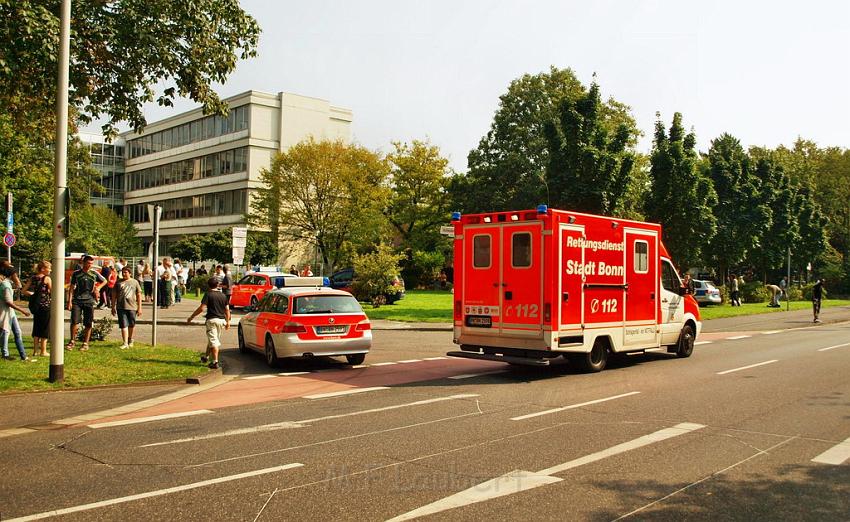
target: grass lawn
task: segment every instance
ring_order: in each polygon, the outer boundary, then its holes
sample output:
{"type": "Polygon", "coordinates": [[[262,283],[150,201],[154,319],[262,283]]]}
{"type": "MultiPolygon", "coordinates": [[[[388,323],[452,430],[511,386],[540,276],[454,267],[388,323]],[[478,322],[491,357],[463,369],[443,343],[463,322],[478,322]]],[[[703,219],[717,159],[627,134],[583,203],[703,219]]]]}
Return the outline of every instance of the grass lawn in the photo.
{"type": "Polygon", "coordinates": [[[429,290],[412,290],[406,292],[405,297],[391,305],[385,305],[374,309],[369,303],[361,303],[365,312],[370,319],[380,319],[409,322],[453,322],[453,294],[447,291],[429,290]]]}
{"type": "MultiPolygon", "coordinates": [[[[65,381],[61,384],[48,382],[50,357],[40,357],[33,363],[20,361],[12,339],[10,339],[10,355],[15,359],[11,361],[0,360],[0,393],[8,391],[32,391],[53,390],[115,384],[143,383],[147,381],[180,380],[208,372],[208,368],[199,362],[199,354],[194,351],[161,345],[155,348],[137,342],[133,349],[119,350],[120,342],[114,341],[92,342],[89,352],[66,351],[64,355],[64,367],[65,381]]],[[[32,353],[31,338],[25,338],[28,355],[32,353]]]]}
{"type": "MultiPolygon", "coordinates": [[[[370,319],[380,319],[407,322],[439,322],[448,323],[452,322],[453,300],[453,294],[446,291],[422,290],[412,290],[406,292],[406,296],[395,304],[372,308],[368,303],[362,303],[364,310],[370,319]]],[[[766,303],[755,303],[745,304],[740,307],[732,307],[726,304],[705,306],[700,308],[702,319],[707,320],[734,316],[776,312],[786,310],[784,300],[781,308],[768,308],[766,303]]],[[[822,307],[843,306],[850,305],[850,300],[828,299],[823,302],[822,307]]],[[[791,303],[791,310],[811,310],[811,301],[796,301],[791,303]]]]}
{"type": "MultiPolygon", "coordinates": [[[[769,308],[766,303],[745,303],[738,307],[733,307],[727,304],[702,306],[700,308],[701,319],[706,320],[730,317],[768,313],[781,312],[786,310],[786,302],[782,300],[780,308],[769,308]]],[[[850,305],[850,300],[834,299],[827,299],[822,302],[822,308],[850,305]]],[[[812,306],[810,301],[792,301],[790,304],[790,310],[812,310],[812,306]]]]}

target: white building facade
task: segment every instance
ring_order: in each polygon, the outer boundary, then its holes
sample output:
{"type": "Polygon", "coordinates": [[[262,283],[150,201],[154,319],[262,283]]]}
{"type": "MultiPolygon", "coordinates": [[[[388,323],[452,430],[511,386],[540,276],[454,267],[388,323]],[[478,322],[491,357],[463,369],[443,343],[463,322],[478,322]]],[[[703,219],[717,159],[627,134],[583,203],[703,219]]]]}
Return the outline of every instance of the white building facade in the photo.
{"type": "Polygon", "coordinates": [[[270,94],[254,90],[225,99],[230,108],[229,116],[205,116],[200,108],[149,124],[142,133],[128,132],[119,135],[126,144],[124,182],[124,215],[134,223],[146,247],[152,239],[152,228],[147,216],[147,204],[160,204],[163,208],[160,230],[160,251],[167,253],[168,245],[187,235],[211,233],[225,227],[245,225],[253,191],[260,187],[260,170],[270,167],[272,156],[308,138],[350,141],[350,128],[353,117],[351,109],[332,106],[328,101],[288,93],[270,94]]]}

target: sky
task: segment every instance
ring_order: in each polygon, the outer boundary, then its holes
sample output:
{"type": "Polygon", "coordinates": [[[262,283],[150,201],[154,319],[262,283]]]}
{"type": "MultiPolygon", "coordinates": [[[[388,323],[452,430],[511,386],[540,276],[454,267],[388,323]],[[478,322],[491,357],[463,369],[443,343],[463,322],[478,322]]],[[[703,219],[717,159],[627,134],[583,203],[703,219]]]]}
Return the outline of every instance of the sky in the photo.
{"type": "MultiPolygon", "coordinates": [[[[674,112],[682,112],[685,126],[695,131],[699,150],[708,151],[711,140],[728,131],[746,147],[790,145],[800,136],[824,146],[850,147],[850,69],[846,65],[850,42],[850,1],[668,1],[628,0],[614,1],[382,0],[336,1],[242,0],[242,7],[257,19],[263,31],[257,57],[240,63],[226,84],[215,86],[222,98],[249,90],[295,93],[329,100],[331,104],[353,109],[353,141],[371,149],[389,152],[392,141],[428,140],[439,147],[455,171],[466,171],[468,154],[488,131],[500,99],[513,79],[550,70],[550,66],[572,69],[586,86],[595,72],[603,94],[629,105],[643,134],[637,149],[648,153],[657,111],[668,126],[674,112]]],[[[148,105],[144,111],[149,123],[198,106],[189,100],[179,100],[174,109],[148,105]]]]}

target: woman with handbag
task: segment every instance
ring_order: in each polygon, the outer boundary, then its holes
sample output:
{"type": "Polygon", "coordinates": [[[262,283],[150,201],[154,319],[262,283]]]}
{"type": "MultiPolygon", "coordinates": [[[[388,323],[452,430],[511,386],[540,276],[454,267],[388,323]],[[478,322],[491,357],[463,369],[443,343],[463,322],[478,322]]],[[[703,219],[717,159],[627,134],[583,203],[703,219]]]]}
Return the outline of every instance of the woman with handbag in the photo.
{"type": "Polygon", "coordinates": [[[28,279],[22,290],[23,295],[29,295],[29,303],[28,307],[33,316],[33,328],[32,333],[33,341],[33,356],[48,356],[47,345],[49,337],[51,294],[52,281],[50,276],[52,267],[50,261],[42,260],[36,266],[36,273],[28,279]]]}

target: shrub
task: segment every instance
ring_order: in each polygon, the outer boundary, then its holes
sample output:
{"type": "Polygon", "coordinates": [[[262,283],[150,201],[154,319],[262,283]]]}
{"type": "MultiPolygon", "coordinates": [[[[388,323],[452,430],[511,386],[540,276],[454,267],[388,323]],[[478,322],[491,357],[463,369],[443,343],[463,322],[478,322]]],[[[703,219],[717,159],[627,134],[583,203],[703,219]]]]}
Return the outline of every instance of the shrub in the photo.
{"type": "Polygon", "coordinates": [[[740,286],[741,294],[741,301],[747,303],[761,303],[769,301],[771,297],[770,291],[760,282],[750,282],[740,286]]]}
{"type": "Polygon", "coordinates": [[[803,299],[803,292],[801,288],[793,286],[788,288],[787,287],[788,299],[792,301],[799,301],[803,299]]]}
{"type": "Polygon", "coordinates": [[[208,282],[211,276],[209,275],[196,275],[192,280],[190,284],[190,290],[198,290],[202,293],[206,292],[208,288],[208,282]]]}
{"type": "Polygon", "coordinates": [[[371,302],[377,307],[381,305],[381,297],[385,303],[387,294],[397,294],[401,290],[393,286],[393,282],[399,272],[399,261],[403,258],[403,254],[395,254],[388,245],[379,245],[375,252],[354,256],[354,271],[357,275],[354,280],[352,289],[353,293],[358,300],[371,302]]]}
{"type": "Polygon", "coordinates": [[[402,272],[406,285],[412,288],[428,287],[436,281],[445,262],[445,257],[441,252],[435,251],[430,252],[422,251],[416,251],[412,253],[412,258],[406,262],[402,272]]]}
{"type": "MultiPolygon", "coordinates": [[[[109,315],[97,320],[93,323],[90,341],[104,341],[112,330],[113,324],[113,320],[109,315]]],[[[84,341],[84,336],[85,328],[80,327],[77,333],[77,341],[84,341]]]]}

